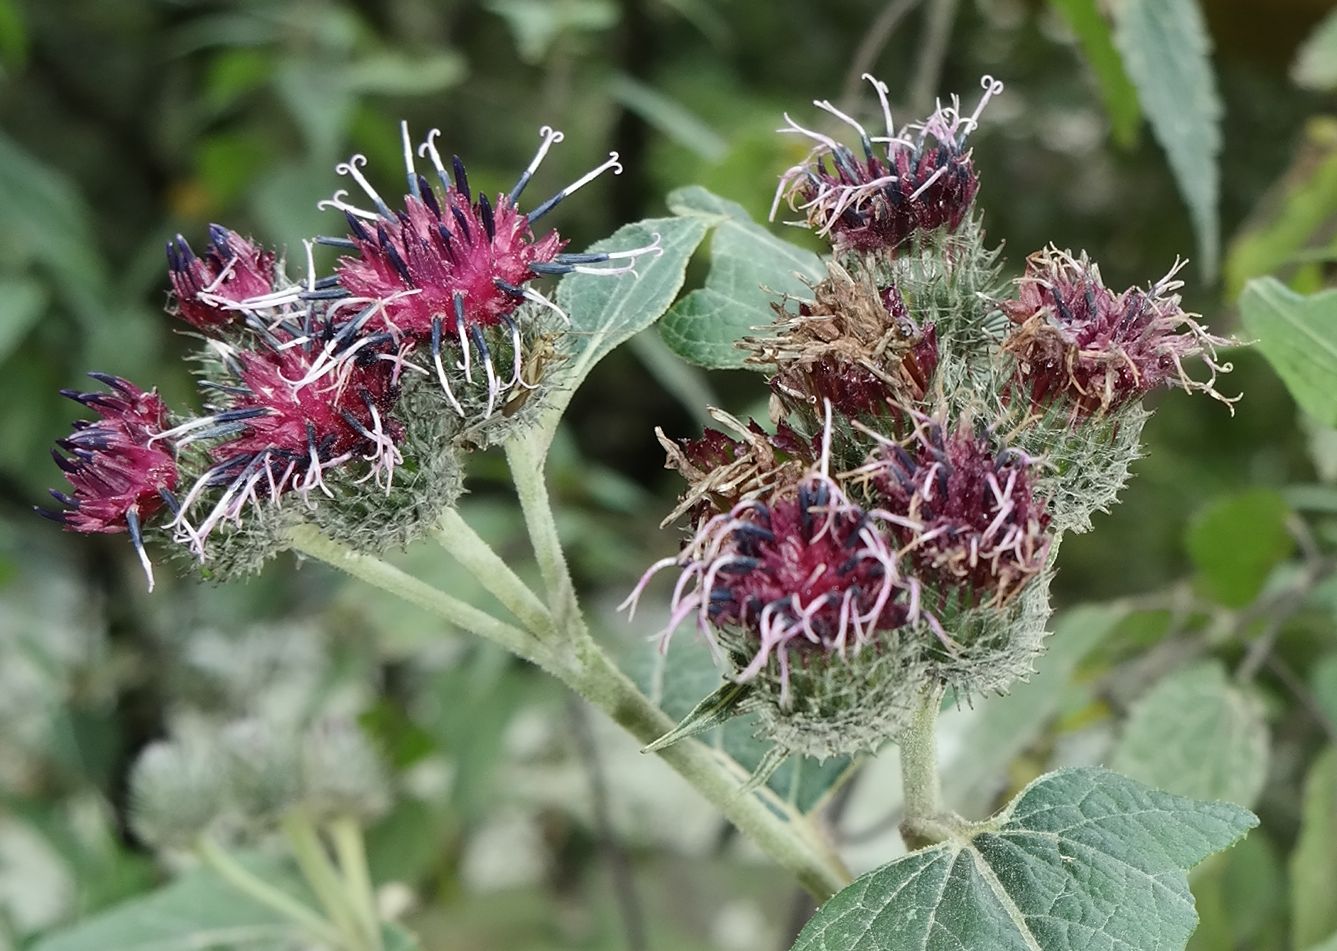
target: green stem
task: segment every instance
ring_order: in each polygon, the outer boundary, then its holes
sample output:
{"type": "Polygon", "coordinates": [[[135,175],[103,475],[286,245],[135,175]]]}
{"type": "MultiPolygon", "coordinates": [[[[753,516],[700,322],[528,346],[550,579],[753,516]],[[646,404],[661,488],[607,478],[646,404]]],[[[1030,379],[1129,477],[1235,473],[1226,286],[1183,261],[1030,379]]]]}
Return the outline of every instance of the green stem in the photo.
{"type": "Polygon", "coordinates": [[[907,847],[913,850],[940,841],[945,837],[942,821],[941,793],[936,744],[936,724],[943,694],[942,686],[936,685],[921,693],[918,705],[905,729],[897,737],[900,754],[904,795],[904,817],[900,828],[907,847]]]}
{"type": "Polygon", "coordinates": [[[534,634],[553,630],[553,619],[546,606],[506,563],[477,533],[463,518],[455,508],[450,508],[433,534],[438,543],[523,624],[534,634]]]}
{"type": "Polygon", "coordinates": [[[315,939],[332,948],[342,948],[344,944],[343,936],[325,919],[306,904],[251,873],[215,841],[206,837],[198,843],[197,852],[204,863],[233,888],[293,922],[315,939]]]}
{"type": "Polygon", "coordinates": [[[551,508],[544,472],[544,457],[531,442],[520,439],[506,443],[507,459],[548,598],[558,629],[565,628],[570,620],[580,614],[573,586],[551,508]]]}
{"type": "Polygon", "coordinates": [[[297,864],[328,915],[345,939],[345,946],[361,950],[369,947],[352,908],[350,896],[329,856],[314,824],[306,814],[300,811],[294,811],[283,818],[282,828],[297,864]]]}
{"type": "Polygon", "coordinates": [[[355,900],[356,910],[371,948],[375,951],[384,951],[375,899],[375,893],[367,863],[365,844],[361,825],[354,817],[342,816],[330,823],[328,829],[339,865],[348,887],[348,891],[355,900]]]}
{"type": "Polygon", "coordinates": [[[317,559],[430,612],[451,624],[495,642],[522,657],[537,663],[541,654],[539,643],[531,634],[504,622],[460,599],[439,590],[376,557],[357,552],[325,536],[310,525],[302,525],[289,530],[288,540],[294,550],[317,559]]]}

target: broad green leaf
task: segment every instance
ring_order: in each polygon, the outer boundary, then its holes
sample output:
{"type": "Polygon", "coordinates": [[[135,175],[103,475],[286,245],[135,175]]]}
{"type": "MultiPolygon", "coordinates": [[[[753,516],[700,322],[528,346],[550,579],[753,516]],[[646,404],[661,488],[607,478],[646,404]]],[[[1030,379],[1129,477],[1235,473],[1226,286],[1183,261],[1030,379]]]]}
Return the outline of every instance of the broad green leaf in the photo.
{"type": "Polygon", "coordinates": [[[1141,115],[1136,91],[1128,77],[1113,43],[1109,24],[1094,0],[1050,0],[1051,4],[1063,18],[1078,40],[1087,62],[1094,74],[1109,119],[1113,137],[1121,146],[1130,147],[1136,142],[1141,115]]]}
{"type": "Polygon", "coordinates": [[[1337,12],[1333,12],[1320,22],[1301,46],[1291,70],[1292,79],[1300,86],[1314,90],[1325,91],[1337,88],[1337,12]]]}
{"type": "Polygon", "coordinates": [[[1210,42],[1197,0],[1126,0],[1117,7],[1115,42],[1155,135],[1165,151],[1194,226],[1203,271],[1209,279],[1215,275],[1219,250],[1219,166],[1222,108],[1211,67],[1210,42]]]}
{"type": "Polygon", "coordinates": [[[1258,820],[1246,810],[1223,802],[1200,802],[1152,789],[1105,769],[1088,768],[1057,771],[1035,780],[996,818],[971,834],[918,851],[863,876],[826,903],[803,929],[792,951],[1113,951],[1117,949],[1181,951],[1198,922],[1186,872],[1208,856],[1237,842],[1258,820]]]}
{"type": "Polygon", "coordinates": [[[1257,340],[1259,349],[1279,375],[1300,407],[1324,425],[1337,426],[1337,289],[1306,296],[1295,293],[1273,278],[1263,277],[1249,281],[1240,298],[1241,319],[1246,333],[1257,340]]]}
{"type": "Polygon", "coordinates": [[[1261,592],[1271,570],[1287,557],[1294,545],[1285,525],[1290,509],[1280,494],[1272,490],[1258,489],[1216,499],[1195,515],[1187,529],[1186,546],[1203,588],[1214,598],[1227,606],[1240,607],[1252,601],[1261,592]]]}
{"type": "Polygon", "coordinates": [[[1320,290],[1324,284],[1323,262],[1312,260],[1313,252],[1331,244],[1330,224],[1337,211],[1337,120],[1322,115],[1307,121],[1302,142],[1290,167],[1231,240],[1224,267],[1225,295],[1228,300],[1237,297],[1249,278],[1278,273],[1284,269],[1287,283],[1300,292],[1320,290]]]}
{"type": "Polygon", "coordinates": [[[659,241],[660,253],[645,256],[637,262],[635,271],[618,275],[570,274],[557,286],[556,301],[570,319],[568,360],[561,366],[560,386],[551,397],[545,421],[530,434],[528,450],[541,460],[561,415],[575,391],[597,362],[632,336],[654,324],[668,309],[684,282],[687,264],[708,228],[704,221],[692,217],[651,219],[623,226],[616,233],[589,246],[589,252],[616,251],[647,246],[659,241]]]}
{"type": "Polygon", "coordinates": [[[1333,846],[1337,839],[1337,750],[1330,748],[1319,756],[1311,767],[1304,784],[1300,833],[1290,858],[1292,945],[1298,951],[1327,940],[1337,932],[1337,904],[1332,899],[1337,893],[1337,852],[1333,846]]]}
{"type": "Polygon", "coordinates": [[[530,63],[539,63],[545,58],[556,41],[565,34],[602,31],[615,25],[618,18],[618,7],[610,0],[487,0],[484,6],[507,22],[513,34],[520,57],[530,63]]]}
{"type": "Polygon", "coordinates": [[[1138,781],[1179,795],[1208,800],[1222,799],[1248,807],[1255,803],[1266,779],[1269,735],[1259,700],[1231,682],[1222,663],[1210,661],[1171,674],[1161,680],[1134,705],[1110,764],[1112,768],[1138,781]]]}
{"type": "MultiPolygon", "coordinates": [[[[125,902],[38,942],[31,951],[195,951],[202,949],[220,951],[288,951],[299,937],[296,928],[286,919],[225,883],[209,870],[197,868],[162,888],[125,902]]],[[[250,870],[288,893],[310,903],[314,902],[284,863],[269,858],[246,861],[250,870]]]]}
{"type": "Polygon", "coordinates": [[[713,227],[709,271],[704,287],[692,291],[679,300],[660,323],[660,333],[673,351],[688,361],[712,369],[743,368],[745,354],[734,345],[742,338],[763,333],[775,317],[770,305],[784,294],[806,295],[810,292],[803,280],[816,281],[825,276],[824,266],[817,254],[781,240],[751,219],[741,205],[722,199],[697,185],[672,192],[668,200],[671,209],[681,215],[707,222],[713,227]]]}

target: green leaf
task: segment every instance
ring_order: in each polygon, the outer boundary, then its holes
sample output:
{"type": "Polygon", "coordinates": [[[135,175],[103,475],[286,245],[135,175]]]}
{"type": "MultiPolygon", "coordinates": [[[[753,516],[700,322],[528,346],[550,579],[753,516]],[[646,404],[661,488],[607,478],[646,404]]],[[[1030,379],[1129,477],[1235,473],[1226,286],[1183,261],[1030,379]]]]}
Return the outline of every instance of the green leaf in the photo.
{"type": "Polygon", "coordinates": [[[554,43],[565,34],[602,31],[615,25],[618,18],[618,7],[609,0],[487,0],[484,7],[506,20],[512,32],[521,58],[530,63],[539,63],[547,56],[554,43]]]}
{"type": "MultiPolygon", "coordinates": [[[[294,945],[300,933],[290,921],[233,888],[207,869],[197,869],[184,875],[162,888],[121,904],[37,943],[31,951],[195,951],[199,949],[249,951],[285,951],[294,945]]],[[[245,862],[249,870],[292,895],[313,902],[284,863],[271,858],[256,858],[245,862]]]]}
{"type": "Polygon", "coordinates": [[[1300,832],[1290,859],[1292,923],[1292,945],[1301,950],[1326,940],[1337,931],[1337,905],[1331,900],[1337,892],[1337,855],[1332,846],[1337,839],[1337,750],[1329,748],[1319,756],[1310,769],[1304,784],[1300,832]]]}
{"type": "Polygon", "coordinates": [[[410,56],[400,52],[388,52],[367,56],[350,65],[343,75],[343,80],[351,90],[362,93],[398,96],[422,95],[443,90],[459,83],[467,74],[467,64],[459,53],[448,50],[421,56],[410,56]]]}
{"type": "Polygon", "coordinates": [[[684,282],[687,264],[708,228],[701,219],[676,217],[647,220],[623,226],[611,236],[589,246],[588,252],[617,251],[650,245],[658,238],[661,254],[646,256],[637,262],[635,272],[615,276],[573,273],[565,277],[557,288],[556,303],[568,314],[571,322],[569,359],[561,366],[560,385],[552,395],[544,422],[531,433],[532,444],[540,459],[571,396],[598,361],[629,338],[652,325],[668,309],[684,282]]]}
{"type": "Polygon", "coordinates": [[[1088,63],[1094,74],[1110,123],[1112,136],[1122,147],[1130,147],[1136,143],[1141,115],[1136,91],[1126,73],[1113,43],[1109,24],[1094,0],[1050,0],[1051,4],[1063,18],[1078,40],[1088,63]]]}
{"type": "Polygon", "coordinates": [[[767,327],[775,317],[770,305],[781,294],[806,295],[809,289],[802,280],[817,281],[825,276],[825,268],[817,254],[781,240],[751,219],[741,205],[719,198],[699,185],[671,192],[668,206],[680,215],[708,222],[714,229],[711,245],[711,267],[704,286],[685,295],[661,321],[660,332],[672,350],[688,361],[712,369],[743,368],[745,354],[735,346],[737,341],[767,327]]]}
{"type": "Polygon", "coordinates": [[[1241,319],[1246,333],[1257,339],[1260,350],[1279,375],[1300,407],[1325,425],[1337,426],[1337,289],[1306,296],[1295,293],[1272,277],[1253,279],[1246,286],[1240,300],[1241,319]]]}
{"type": "Polygon", "coordinates": [[[680,741],[723,725],[739,714],[738,707],[751,693],[750,685],[727,681],[695,706],[679,723],[676,727],[643,748],[642,752],[647,753],[657,752],[680,741]]]}
{"type": "Polygon", "coordinates": [[[1255,804],[1266,779],[1269,735],[1258,698],[1233,684],[1220,661],[1209,661],[1165,676],[1135,704],[1111,760],[1112,768],[1138,781],[1179,795],[1208,800],[1227,800],[1247,807],[1255,804]]]}
{"type": "Polygon", "coordinates": [[[1314,258],[1333,242],[1329,227],[1337,209],[1337,120],[1324,115],[1306,121],[1302,140],[1290,166],[1230,242],[1224,269],[1226,299],[1236,298],[1249,278],[1286,271],[1282,276],[1296,291],[1319,291],[1326,283],[1323,262],[1314,258]]]}
{"type": "Polygon", "coordinates": [[[1203,269],[1209,279],[1215,275],[1219,250],[1219,167],[1222,109],[1210,63],[1210,42],[1197,0],[1127,0],[1118,6],[1115,41],[1156,137],[1163,147],[1193,222],[1203,269]]]}
{"type": "Polygon", "coordinates": [[[1337,88],[1337,12],[1333,12],[1320,22],[1301,46],[1291,70],[1292,79],[1303,88],[1321,91],[1327,91],[1337,88]]]}
{"type": "Polygon", "coordinates": [[[1294,545],[1285,525],[1290,511],[1284,498],[1274,490],[1258,489],[1215,499],[1195,515],[1187,529],[1186,545],[1202,586],[1214,598],[1227,606],[1240,607],[1252,601],[1261,591],[1272,569],[1287,557],[1294,545]]]}
{"type": "Polygon", "coordinates": [[[1202,923],[1189,942],[1188,951],[1287,951],[1286,932],[1288,909],[1284,867],[1274,845],[1265,835],[1253,834],[1225,853],[1214,857],[1193,873],[1191,885],[1202,923]]]}
{"type": "Polygon", "coordinates": [[[1088,768],[1053,772],[1034,781],[994,820],[971,834],[918,851],[866,874],[828,901],[803,929],[792,951],[1087,951],[1113,949],[1181,951],[1198,922],[1186,872],[1208,856],[1237,842],[1258,820],[1248,811],[1226,803],[1199,802],[1159,791],[1107,770],[1088,768]]]}

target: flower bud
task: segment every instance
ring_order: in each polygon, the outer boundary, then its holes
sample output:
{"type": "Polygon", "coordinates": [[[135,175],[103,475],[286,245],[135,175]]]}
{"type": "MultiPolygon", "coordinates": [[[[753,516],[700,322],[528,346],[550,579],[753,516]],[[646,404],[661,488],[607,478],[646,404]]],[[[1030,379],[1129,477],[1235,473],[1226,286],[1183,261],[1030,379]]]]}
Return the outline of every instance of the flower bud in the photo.
{"type": "Polygon", "coordinates": [[[136,835],[155,848],[188,848],[201,836],[209,831],[225,810],[225,796],[217,750],[198,737],[191,740],[159,741],[146,747],[135,762],[130,775],[130,821],[136,835]]]}
{"type": "Polygon", "coordinates": [[[318,821],[350,816],[364,821],[380,817],[390,805],[389,786],[383,763],[367,738],[355,724],[346,721],[326,720],[314,725],[306,731],[301,754],[301,799],[305,808],[318,821]]]}
{"type": "Polygon", "coordinates": [[[256,829],[264,829],[276,823],[284,813],[299,802],[302,788],[302,770],[299,747],[295,738],[278,725],[254,719],[230,723],[221,733],[223,780],[229,802],[242,822],[256,829]]]}

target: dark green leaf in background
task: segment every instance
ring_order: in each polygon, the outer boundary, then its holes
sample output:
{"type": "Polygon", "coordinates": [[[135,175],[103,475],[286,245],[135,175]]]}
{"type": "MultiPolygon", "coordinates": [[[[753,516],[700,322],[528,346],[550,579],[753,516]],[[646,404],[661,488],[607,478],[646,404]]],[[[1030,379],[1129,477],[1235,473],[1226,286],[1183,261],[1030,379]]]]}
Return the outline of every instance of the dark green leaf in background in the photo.
{"type": "Polygon", "coordinates": [[[1271,570],[1290,553],[1293,543],[1286,527],[1289,507],[1280,494],[1272,490],[1260,489],[1215,499],[1195,515],[1188,528],[1186,546],[1203,589],[1215,599],[1228,606],[1239,607],[1248,603],[1261,592],[1271,570]]]}
{"type": "Polygon", "coordinates": [[[1049,0],[1076,36],[1088,64],[1094,74],[1110,125],[1111,133],[1117,143],[1127,149],[1136,143],[1141,117],[1136,90],[1130,81],[1113,43],[1110,25],[1095,0],[1049,0]]]}
{"type": "Polygon", "coordinates": [[[1318,421],[1329,426],[1337,426],[1337,319],[1337,289],[1306,296],[1295,293],[1274,278],[1266,277],[1249,281],[1240,299],[1241,316],[1245,332],[1257,341],[1258,347],[1280,376],[1298,404],[1318,421]]]}

